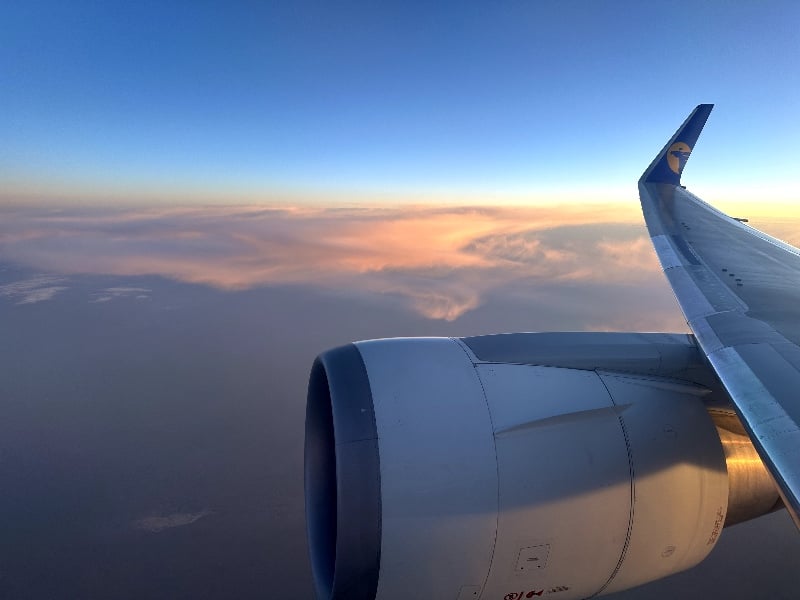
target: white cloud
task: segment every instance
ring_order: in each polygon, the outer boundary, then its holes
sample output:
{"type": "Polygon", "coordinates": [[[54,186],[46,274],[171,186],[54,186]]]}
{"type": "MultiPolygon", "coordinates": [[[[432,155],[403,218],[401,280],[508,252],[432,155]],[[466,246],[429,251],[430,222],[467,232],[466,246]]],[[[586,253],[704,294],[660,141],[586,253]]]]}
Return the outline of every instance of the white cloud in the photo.
{"type": "Polygon", "coordinates": [[[110,287],[92,294],[93,298],[89,303],[102,303],[110,301],[116,298],[133,297],[138,300],[149,299],[149,295],[152,290],[146,288],[134,287],[110,287]]]}
{"type": "Polygon", "coordinates": [[[181,512],[164,515],[157,515],[144,517],[133,522],[133,526],[137,529],[143,530],[152,533],[158,533],[164,530],[191,524],[213,513],[207,509],[195,513],[181,512]]]}
{"type": "Polygon", "coordinates": [[[16,301],[17,305],[31,304],[40,302],[50,300],[59,292],[68,289],[65,285],[55,285],[67,281],[63,278],[49,275],[38,275],[34,277],[2,285],[0,285],[0,296],[9,298],[16,301]]]}

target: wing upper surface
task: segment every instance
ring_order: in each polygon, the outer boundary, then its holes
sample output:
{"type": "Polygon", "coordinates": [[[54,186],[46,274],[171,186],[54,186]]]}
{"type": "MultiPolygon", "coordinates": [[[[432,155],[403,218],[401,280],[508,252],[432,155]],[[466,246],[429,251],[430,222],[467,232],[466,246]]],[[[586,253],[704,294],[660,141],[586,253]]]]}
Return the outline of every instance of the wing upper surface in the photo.
{"type": "Polygon", "coordinates": [[[639,189],[644,217],[661,264],[686,318],[700,345],[731,397],[756,447],[775,478],[787,507],[800,528],[800,343],[800,250],[729,217],[701,200],[680,186],[680,174],[711,109],[711,105],[699,105],[639,180],[639,189]]]}

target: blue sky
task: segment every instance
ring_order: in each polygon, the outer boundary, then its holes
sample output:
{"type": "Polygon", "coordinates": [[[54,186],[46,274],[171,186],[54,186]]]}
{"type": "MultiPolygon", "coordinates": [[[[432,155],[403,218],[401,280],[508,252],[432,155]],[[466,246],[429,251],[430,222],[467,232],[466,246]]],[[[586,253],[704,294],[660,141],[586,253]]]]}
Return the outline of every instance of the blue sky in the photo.
{"type": "Polygon", "coordinates": [[[792,2],[583,2],[529,1],[436,3],[300,2],[207,3],[15,2],[0,7],[0,185],[4,202],[90,197],[111,202],[141,198],[190,201],[267,201],[289,197],[351,198],[535,200],[548,196],[583,199],[589,194],[635,194],[635,179],[697,102],[718,104],[684,177],[694,190],[726,193],[736,186],[764,187],[776,194],[789,188],[800,154],[800,76],[796,63],[800,50],[800,4],[792,2]]]}

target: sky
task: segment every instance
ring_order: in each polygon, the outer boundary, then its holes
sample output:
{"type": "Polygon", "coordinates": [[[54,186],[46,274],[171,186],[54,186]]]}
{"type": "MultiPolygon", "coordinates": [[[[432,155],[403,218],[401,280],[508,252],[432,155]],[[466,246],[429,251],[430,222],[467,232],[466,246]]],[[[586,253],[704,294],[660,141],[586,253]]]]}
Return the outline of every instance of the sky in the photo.
{"type": "MultiPolygon", "coordinates": [[[[790,243],[800,245],[800,215],[793,207],[798,138],[800,6],[795,3],[526,1],[491,3],[241,2],[7,2],[0,5],[0,313],[0,472],[0,596],[11,598],[311,598],[303,512],[303,424],[308,371],[318,352],[353,340],[403,336],[462,336],[519,331],[688,331],[642,222],[635,180],[697,103],[717,103],[682,180],[703,199],[790,243]]],[[[619,595],[623,598],[795,598],[800,539],[785,512],[726,529],[710,558],[692,571],[619,595]]]]}
{"type": "Polygon", "coordinates": [[[693,188],[705,197],[727,199],[758,190],[770,200],[786,202],[798,157],[800,78],[794,61],[800,50],[800,6],[787,0],[750,3],[676,1],[671,3],[542,1],[488,3],[244,2],[222,4],[206,2],[10,2],[0,7],[0,138],[0,201],[7,203],[265,203],[442,201],[480,203],[570,202],[636,198],[634,181],[695,104],[708,101],[718,105],[686,173],[693,188]]]}

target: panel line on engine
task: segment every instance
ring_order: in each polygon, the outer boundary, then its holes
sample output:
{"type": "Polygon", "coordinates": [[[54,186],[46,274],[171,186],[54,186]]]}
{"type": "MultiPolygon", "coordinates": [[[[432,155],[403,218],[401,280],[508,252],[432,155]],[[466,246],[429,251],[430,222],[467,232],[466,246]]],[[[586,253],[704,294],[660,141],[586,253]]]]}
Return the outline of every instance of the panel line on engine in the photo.
{"type": "MultiPolygon", "coordinates": [[[[634,520],[635,502],[635,470],[632,455],[632,449],[629,434],[623,418],[622,411],[618,411],[617,414],[620,426],[624,437],[628,459],[630,478],[630,508],[628,529],[622,551],[618,562],[607,581],[601,587],[592,597],[599,596],[610,585],[621,569],[627,555],[631,540],[634,520]]],[[[607,392],[612,404],[616,405],[612,394],[600,373],[596,372],[598,378],[607,392]]]]}

